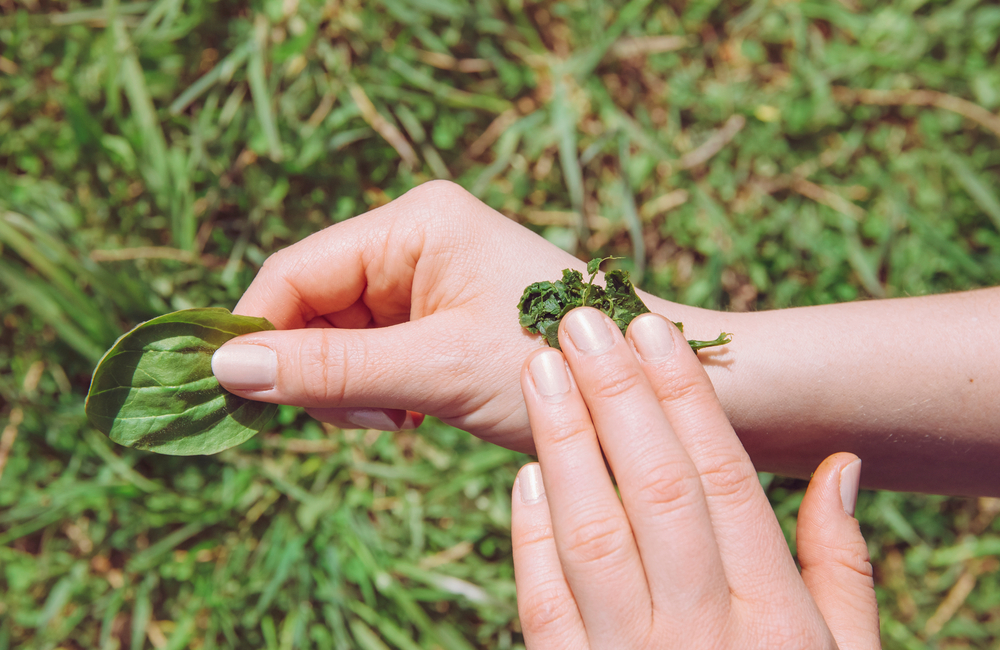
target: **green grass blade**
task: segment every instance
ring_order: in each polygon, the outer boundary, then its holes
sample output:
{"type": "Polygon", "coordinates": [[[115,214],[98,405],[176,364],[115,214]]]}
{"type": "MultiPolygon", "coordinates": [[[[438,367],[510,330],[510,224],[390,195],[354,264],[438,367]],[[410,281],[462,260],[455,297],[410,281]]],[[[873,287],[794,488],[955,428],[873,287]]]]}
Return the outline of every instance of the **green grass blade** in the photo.
{"type": "Polygon", "coordinates": [[[560,78],[553,85],[553,97],[550,107],[552,126],[557,134],[559,157],[564,179],[573,210],[577,213],[576,232],[580,242],[587,241],[588,229],[584,212],[584,199],[583,176],[578,157],[577,132],[577,117],[569,99],[569,91],[566,81],[560,78]]]}
{"type": "Polygon", "coordinates": [[[96,342],[67,319],[66,310],[57,297],[52,295],[52,289],[45,284],[29,278],[17,268],[0,260],[0,284],[5,285],[11,296],[17,302],[26,306],[54,329],[59,337],[85,358],[95,363],[100,359],[104,351],[104,342],[96,342]]]}
{"type": "Polygon", "coordinates": [[[942,159],[946,165],[950,169],[962,186],[973,200],[993,222],[998,232],[1000,232],[1000,199],[994,189],[977,175],[963,158],[950,151],[945,151],[942,159]]]}
{"type": "MultiPolygon", "coordinates": [[[[147,171],[144,175],[150,187],[157,195],[161,204],[167,203],[166,196],[169,191],[170,178],[167,157],[167,145],[153,103],[146,85],[143,71],[137,57],[128,45],[121,61],[121,77],[123,86],[131,108],[132,114],[137,124],[141,141],[141,150],[145,152],[144,160],[147,171]]],[[[120,28],[124,36],[124,27],[120,28]]]]}
{"type": "Polygon", "coordinates": [[[235,47],[232,52],[220,61],[208,72],[199,78],[182,92],[170,105],[168,110],[173,115],[179,115],[192,103],[208,90],[218,83],[227,83],[233,75],[247,60],[255,47],[252,42],[245,42],[235,47]]]}
{"type": "MultiPolygon", "coordinates": [[[[273,161],[280,161],[283,157],[282,147],[272,109],[272,98],[268,86],[265,74],[264,49],[264,36],[258,36],[255,44],[249,54],[249,60],[247,68],[247,78],[257,118],[268,148],[268,154],[273,161]]],[[[257,30],[266,29],[266,24],[258,20],[257,30]]]]}
{"type": "Polygon", "coordinates": [[[636,207],[635,200],[628,177],[628,171],[630,167],[630,141],[624,135],[619,138],[619,151],[620,181],[622,200],[622,215],[626,223],[632,244],[633,252],[634,268],[631,279],[636,286],[640,285],[643,279],[646,263],[646,254],[642,223],[636,207]]]}

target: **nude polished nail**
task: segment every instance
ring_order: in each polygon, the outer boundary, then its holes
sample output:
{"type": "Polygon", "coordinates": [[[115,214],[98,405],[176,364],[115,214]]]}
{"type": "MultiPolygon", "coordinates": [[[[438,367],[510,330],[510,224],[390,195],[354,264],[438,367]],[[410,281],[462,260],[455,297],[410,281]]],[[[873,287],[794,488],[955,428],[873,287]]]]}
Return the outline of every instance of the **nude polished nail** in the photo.
{"type": "Polygon", "coordinates": [[[849,516],[854,516],[859,489],[859,485],[861,468],[862,463],[861,459],[857,459],[843,468],[840,473],[840,493],[844,510],[849,516]]]}
{"type": "Polygon", "coordinates": [[[614,344],[614,339],[603,314],[593,309],[576,309],[569,313],[564,319],[566,330],[575,347],[582,352],[589,355],[594,355],[602,353],[610,349],[614,344]]]}
{"type": "Polygon", "coordinates": [[[269,390],[275,387],[277,371],[277,356],[273,349],[260,345],[251,345],[234,344],[221,346],[212,356],[212,372],[224,387],[235,390],[269,390]]]}
{"type": "Polygon", "coordinates": [[[568,393],[570,389],[570,381],[565,362],[561,354],[553,350],[548,350],[537,354],[529,363],[528,370],[536,389],[540,395],[550,398],[558,398],[568,393]]]}
{"type": "Polygon", "coordinates": [[[529,505],[540,502],[544,495],[544,487],[540,470],[538,463],[531,463],[523,467],[518,477],[519,490],[522,503],[529,505]]]}
{"type": "Polygon", "coordinates": [[[630,324],[629,335],[639,357],[646,363],[662,362],[672,355],[674,347],[673,336],[669,325],[663,318],[656,315],[648,314],[638,317],[630,324]]]}

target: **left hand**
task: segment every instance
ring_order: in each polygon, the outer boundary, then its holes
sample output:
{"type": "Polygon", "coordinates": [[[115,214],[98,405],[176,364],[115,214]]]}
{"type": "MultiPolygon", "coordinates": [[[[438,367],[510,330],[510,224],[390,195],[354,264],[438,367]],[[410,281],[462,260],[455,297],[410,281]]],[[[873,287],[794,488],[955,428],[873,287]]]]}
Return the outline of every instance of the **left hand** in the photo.
{"type": "Polygon", "coordinates": [[[752,465],[724,413],[702,366],[674,325],[656,314],[642,315],[630,325],[627,341],[609,319],[595,309],[578,308],[564,318],[559,333],[563,353],[546,348],[529,354],[520,378],[540,463],[524,466],[514,486],[512,525],[519,614],[527,648],[547,649],[741,648],[866,649],[879,648],[878,616],[867,549],[853,514],[860,463],[852,454],[835,454],[818,470],[800,512],[799,554],[804,572],[800,575],[752,465]],[[620,499],[605,464],[605,457],[620,490],[620,499]]]}

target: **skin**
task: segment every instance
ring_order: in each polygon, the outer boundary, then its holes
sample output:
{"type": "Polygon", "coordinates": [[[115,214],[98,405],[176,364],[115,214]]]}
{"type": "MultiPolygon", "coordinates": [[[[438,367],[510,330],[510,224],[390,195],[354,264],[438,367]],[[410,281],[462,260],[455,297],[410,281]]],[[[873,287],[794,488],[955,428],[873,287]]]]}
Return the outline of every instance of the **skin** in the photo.
{"type": "Polygon", "coordinates": [[[627,340],[607,317],[592,308],[579,308],[565,317],[559,329],[563,353],[553,349],[538,350],[525,361],[520,380],[541,463],[524,467],[515,483],[512,504],[512,533],[519,616],[527,648],[552,649],[780,648],[869,650],[880,647],[876,601],[867,548],[851,512],[856,493],[842,488],[857,485],[858,458],[850,454],[835,454],[818,468],[799,513],[800,576],[750,461],[714,393],[710,380],[678,330],[657,314],[640,316],[630,325],[627,340]],[[601,337],[606,346],[595,350],[587,343],[601,337]],[[604,461],[617,479],[620,499],[604,461]],[[664,352],[664,339],[674,344],[664,352]]]}
{"type": "MultiPolygon", "coordinates": [[[[221,382],[227,389],[252,399],[304,406],[316,417],[345,427],[352,408],[381,408],[396,426],[406,426],[407,411],[432,415],[494,443],[531,453],[535,448],[519,384],[520,364],[545,342],[518,326],[515,307],[525,286],[539,280],[560,278],[563,267],[585,271],[585,264],[481,203],[455,184],[437,181],[418,187],[392,203],[319,232],[269,257],[234,312],[268,318],[281,331],[250,334],[225,344],[264,346],[277,354],[277,374],[272,381],[247,388],[221,382]]],[[[735,333],[731,345],[702,352],[700,358],[739,437],[759,470],[806,477],[827,455],[850,450],[865,460],[865,487],[950,494],[1000,496],[994,470],[1000,451],[1000,368],[991,344],[1000,314],[1000,289],[957,294],[736,314],[685,307],[642,293],[651,310],[683,324],[689,338],[712,339],[721,331],[735,333]]]]}

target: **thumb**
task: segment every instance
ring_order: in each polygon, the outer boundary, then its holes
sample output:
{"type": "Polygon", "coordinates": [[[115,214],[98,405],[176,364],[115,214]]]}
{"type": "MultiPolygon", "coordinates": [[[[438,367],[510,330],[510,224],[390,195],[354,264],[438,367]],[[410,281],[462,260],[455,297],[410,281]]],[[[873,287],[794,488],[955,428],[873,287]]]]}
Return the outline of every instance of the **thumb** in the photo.
{"type": "Polygon", "coordinates": [[[254,400],[307,407],[321,419],[337,423],[348,422],[374,428],[407,428],[406,410],[448,416],[448,404],[457,402],[454,390],[464,390],[456,378],[455,360],[463,359],[460,341],[442,341],[442,332],[448,332],[453,325],[443,327],[437,314],[387,327],[363,329],[315,328],[256,332],[232,339],[218,349],[212,359],[213,374],[227,391],[254,400]]]}
{"type": "Polygon", "coordinates": [[[797,526],[797,545],[803,580],[811,593],[839,646],[846,649],[880,649],[879,624],[872,569],[866,543],[861,533],[858,521],[853,517],[860,478],[861,460],[851,453],[837,453],[824,460],[814,474],[800,508],[797,526]]]}

